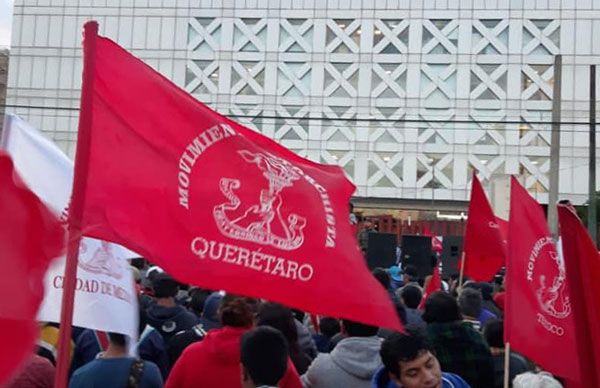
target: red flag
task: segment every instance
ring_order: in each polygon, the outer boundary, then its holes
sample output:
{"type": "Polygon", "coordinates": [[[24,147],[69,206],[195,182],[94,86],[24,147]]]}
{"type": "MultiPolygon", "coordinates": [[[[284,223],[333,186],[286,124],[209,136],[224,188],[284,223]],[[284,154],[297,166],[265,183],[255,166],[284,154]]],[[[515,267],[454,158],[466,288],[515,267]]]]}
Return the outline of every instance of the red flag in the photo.
{"type": "Polygon", "coordinates": [[[509,222],[501,218],[497,217],[496,218],[496,222],[499,228],[500,235],[503,242],[506,248],[508,237],[509,222]]]}
{"type": "Polygon", "coordinates": [[[505,319],[505,340],[510,343],[512,348],[530,358],[543,368],[556,375],[578,382],[578,356],[575,346],[575,329],[573,315],[568,293],[567,282],[562,259],[557,252],[554,242],[550,234],[542,208],[513,177],[511,184],[511,202],[509,222],[509,249],[507,263],[505,319]]]}
{"type": "Polygon", "coordinates": [[[428,226],[424,226],[423,229],[422,234],[425,236],[431,237],[432,251],[438,253],[442,253],[443,249],[442,241],[436,236],[433,233],[429,228],[428,226]]]}
{"type": "Polygon", "coordinates": [[[427,298],[435,292],[441,290],[442,285],[441,281],[440,268],[438,262],[434,267],[432,276],[429,280],[429,283],[426,285],[424,294],[418,308],[420,309],[424,309],[427,298]]]}
{"type": "Polygon", "coordinates": [[[600,349],[598,345],[600,340],[600,312],[598,305],[600,298],[600,256],[596,247],[572,206],[561,204],[558,209],[564,260],[569,289],[568,288],[576,328],[577,352],[579,356],[581,381],[586,383],[586,386],[600,386],[600,349]]]}
{"type": "Polygon", "coordinates": [[[501,236],[499,227],[494,214],[483,189],[475,173],[474,173],[464,244],[465,261],[465,267],[464,271],[465,275],[475,281],[491,281],[495,275],[503,265],[505,261],[506,249],[501,236]]]}
{"type": "Polygon", "coordinates": [[[43,298],[43,278],[50,261],[61,253],[64,245],[64,229],[59,221],[23,183],[15,171],[9,156],[0,150],[0,264],[4,278],[0,283],[0,353],[0,385],[2,385],[29,356],[33,351],[39,333],[36,319],[37,311],[43,298]]]}
{"type": "Polygon", "coordinates": [[[93,83],[84,83],[82,92],[90,92],[92,111],[84,110],[81,114],[90,115],[90,132],[79,137],[81,145],[89,135],[89,166],[84,198],[76,198],[84,203],[82,226],[83,234],[121,244],[143,255],[183,282],[245,295],[264,298],[316,314],[341,317],[375,325],[400,329],[400,324],[389,297],[372,276],[356,243],[348,218],[348,202],[355,188],[338,166],[321,165],[302,158],[262,135],[246,128],[211,110],[110,40],[101,36],[83,43],[87,50],[95,44],[95,59],[86,70],[93,73],[93,83]]]}

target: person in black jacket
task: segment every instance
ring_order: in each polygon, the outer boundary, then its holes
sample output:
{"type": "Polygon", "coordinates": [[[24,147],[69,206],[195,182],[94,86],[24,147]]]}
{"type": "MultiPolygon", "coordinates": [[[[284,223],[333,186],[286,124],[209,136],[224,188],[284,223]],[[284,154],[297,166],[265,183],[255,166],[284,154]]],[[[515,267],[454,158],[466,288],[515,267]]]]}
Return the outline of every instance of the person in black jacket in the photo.
{"type": "Polygon", "coordinates": [[[174,279],[165,273],[160,273],[154,277],[152,285],[156,302],[147,309],[147,322],[161,334],[166,342],[175,334],[183,330],[188,330],[199,322],[199,318],[195,315],[184,308],[183,306],[177,305],[175,298],[179,290],[179,285],[174,279]]]}

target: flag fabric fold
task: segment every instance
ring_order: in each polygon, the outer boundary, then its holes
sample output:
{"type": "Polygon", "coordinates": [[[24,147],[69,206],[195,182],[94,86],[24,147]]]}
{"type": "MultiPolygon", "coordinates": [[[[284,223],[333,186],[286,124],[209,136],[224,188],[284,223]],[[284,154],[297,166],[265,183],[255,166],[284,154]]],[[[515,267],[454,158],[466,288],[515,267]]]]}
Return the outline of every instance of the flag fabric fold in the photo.
{"type": "Polygon", "coordinates": [[[581,221],[578,217],[573,207],[567,204],[558,204],[558,212],[563,254],[569,293],[574,319],[577,336],[577,352],[579,356],[581,381],[586,383],[586,386],[600,386],[600,349],[598,345],[600,341],[600,312],[598,305],[600,298],[600,254],[581,221]]]}
{"type": "MultiPolygon", "coordinates": [[[[90,238],[83,238],[80,246],[74,307],[73,322],[75,326],[125,334],[134,339],[138,337],[138,310],[137,297],[133,277],[126,259],[140,256],[117,245],[90,238]]],[[[16,170],[27,185],[56,215],[65,218],[70,198],[73,178],[73,163],[54,143],[47,139],[27,122],[8,113],[2,139],[2,146],[11,156],[16,170]]],[[[62,302],[66,256],[64,255],[51,263],[44,280],[45,295],[37,316],[40,321],[59,322],[62,302]]]]}
{"type": "Polygon", "coordinates": [[[9,156],[0,150],[0,227],[0,264],[2,268],[3,278],[0,284],[0,340],[2,344],[0,352],[0,384],[1,386],[32,353],[39,334],[36,315],[44,294],[43,278],[51,259],[61,254],[65,244],[64,230],[59,220],[24,184],[16,172],[9,156]]]}
{"type": "Polygon", "coordinates": [[[463,250],[465,255],[464,264],[464,274],[474,281],[491,281],[496,273],[501,269],[505,262],[506,248],[501,235],[500,227],[485,194],[480,182],[474,172],[472,186],[471,197],[469,205],[467,223],[463,250]]]}
{"type": "Polygon", "coordinates": [[[348,203],[354,189],[340,167],[321,165],[302,158],[261,134],[244,127],[213,111],[107,38],[97,37],[94,42],[86,41],[84,45],[95,44],[94,79],[87,87],[91,90],[92,109],[81,113],[91,118],[89,161],[84,191],[82,229],[83,234],[121,244],[143,255],[183,282],[245,295],[269,299],[316,314],[341,317],[379,326],[401,328],[389,298],[370,273],[356,243],[348,218],[348,203]]]}
{"type": "Polygon", "coordinates": [[[528,357],[547,371],[571,381],[579,381],[578,365],[579,359],[575,346],[576,334],[573,311],[569,296],[568,280],[566,276],[564,263],[550,234],[542,208],[519,183],[513,176],[511,183],[510,209],[508,242],[507,275],[505,281],[506,297],[504,327],[505,341],[510,343],[512,349],[528,357]]]}

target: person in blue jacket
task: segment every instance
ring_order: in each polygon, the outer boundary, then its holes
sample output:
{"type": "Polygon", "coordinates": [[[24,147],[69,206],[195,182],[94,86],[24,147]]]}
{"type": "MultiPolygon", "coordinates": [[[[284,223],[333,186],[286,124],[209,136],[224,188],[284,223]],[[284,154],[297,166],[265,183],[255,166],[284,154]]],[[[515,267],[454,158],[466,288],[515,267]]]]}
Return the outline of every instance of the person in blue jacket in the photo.
{"type": "Polygon", "coordinates": [[[457,375],[442,372],[440,364],[435,355],[433,349],[422,335],[415,333],[406,334],[394,333],[383,342],[380,352],[381,358],[384,366],[373,377],[372,388],[471,388],[462,378],[457,375]]]}

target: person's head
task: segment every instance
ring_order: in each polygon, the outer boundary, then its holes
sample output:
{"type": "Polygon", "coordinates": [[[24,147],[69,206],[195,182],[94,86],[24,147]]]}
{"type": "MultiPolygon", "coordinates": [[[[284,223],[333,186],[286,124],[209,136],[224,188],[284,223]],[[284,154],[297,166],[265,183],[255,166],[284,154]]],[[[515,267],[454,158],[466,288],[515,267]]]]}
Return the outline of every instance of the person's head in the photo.
{"type": "Polygon", "coordinates": [[[199,288],[194,288],[188,291],[188,293],[191,296],[189,306],[190,310],[199,317],[203,315],[204,307],[206,301],[212,292],[199,288]]]}
{"type": "Polygon", "coordinates": [[[400,294],[402,301],[407,308],[414,309],[418,308],[421,301],[423,295],[421,289],[414,285],[406,285],[402,290],[400,294]]]}
{"type": "Polygon", "coordinates": [[[452,296],[441,291],[439,291],[432,294],[427,298],[423,315],[423,320],[428,323],[445,323],[458,321],[462,319],[457,302],[452,296]]]}
{"type": "Polygon", "coordinates": [[[484,301],[493,301],[494,288],[493,284],[484,282],[480,283],[480,290],[484,301]]]}
{"type": "Polygon", "coordinates": [[[153,276],[152,285],[154,296],[158,299],[162,299],[175,298],[179,290],[179,286],[177,282],[170,276],[163,272],[157,274],[153,276]]]}
{"type": "Polygon", "coordinates": [[[219,307],[218,314],[220,321],[223,326],[240,327],[251,327],[253,324],[255,311],[254,308],[253,301],[248,298],[243,297],[231,294],[227,294],[222,299],[219,307]]]}
{"type": "Polygon", "coordinates": [[[368,230],[369,230],[373,229],[374,225],[371,219],[366,218],[368,219],[365,219],[363,223],[363,227],[368,230]]]}
{"type": "Polygon", "coordinates": [[[403,271],[403,284],[407,284],[411,282],[416,282],[418,277],[418,273],[417,268],[413,265],[406,265],[403,271]]]}
{"type": "Polygon", "coordinates": [[[563,388],[562,384],[558,381],[550,374],[546,372],[541,372],[537,373],[531,372],[525,372],[527,373],[520,374],[515,377],[513,381],[513,388],[563,388]]]}
{"type": "Polygon", "coordinates": [[[246,388],[250,388],[262,386],[276,386],[286,373],[287,369],[289,355],[288,344],[281,332],[269,326],[258,327],[244,334],[241,340],[241,351],[240,355],[241,369],[241,377],[242,387],[246,388]]]}
{"type": "Polygon", "coordinates": [[[386,290],[390,288],[391,284],[391,279],[389,273],[383,268],[378,267],[378,268],[373,269],[372,274],[376,279],[386,290]]]}
{"type": "Polygon", "coordinates": [[[489,347],[496,348],[504,348],[503,331],[503,321],[498,319],[489,319],[486,323],[483,329],[483,334],[486,341],[489,347]]]}
{"type": "Polygon", "coordinates": [[[342,331],[348,335],[348,337],[368,337],[377,335],[378,331],[378,327],[368,325],[344,319],[342,322],[342,331]]]}
{"type": "Polygon", "coordinates": [[[286,307],[276,303],[268,302],[262,304],[259,309],[257,317],[257,326],[269,326],[278,330],[283,334],[292,350],[298,349],[298,334],[292,311],[286,307]]]}
{"type": "Polygon", "coordinates": [[[440,365],[431,346],[424,337],[416,333],[407,334],[397,333],[392,333],[382,344],[380,352],[381,358],[386,370],[393,381],[399,386],[406,388],[441,388],[442,384],[442,373],[440,365]]]}
{"type": "Polygon", "coordinates": [[[458,304],[463,317],[467,318],[477,319],[481,313],[482,309],[482,296],[480,291],[476,289],[470,288],[465,288],[459,295],[458,300],[458,304]]]}
{"type": "Polygon", "coordinates": [[[322,317],[319,322],[319,328],[321,333],[326,337],[331,338],[337,334],[341,331],[341,327],[340,323],[337,319],[328,317],[322,317]]]}
{"type": "Polygon", "coordinates": [[[126,348],[127,346],[127,338],[125,335],[118,333],[109,332],[108,335],[109,343],[114,347],[122,348],[126,348]]]}

